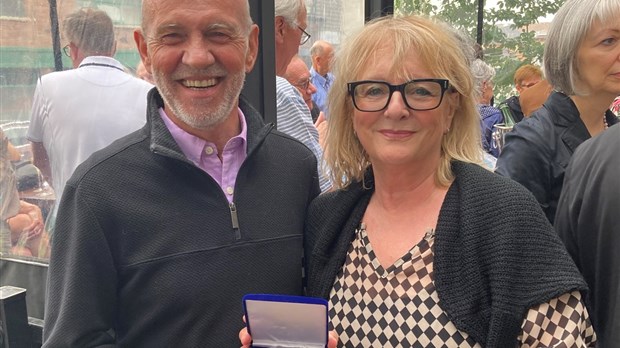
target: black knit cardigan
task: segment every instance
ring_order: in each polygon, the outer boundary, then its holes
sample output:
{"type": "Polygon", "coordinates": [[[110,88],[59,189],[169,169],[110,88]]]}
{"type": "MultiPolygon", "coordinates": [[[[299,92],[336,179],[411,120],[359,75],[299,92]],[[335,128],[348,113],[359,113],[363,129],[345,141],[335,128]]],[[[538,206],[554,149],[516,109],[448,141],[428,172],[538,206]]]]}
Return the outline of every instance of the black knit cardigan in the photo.
{"type": "MultiPolygon", "coordinates": [[[[434,280],[442,308],[458,329],[467,333],[484,347],[514,347],[524,316],[529,308],[575,290],[585,291],[587,286],[532,194],[514,181],[489,172],[479,166],[454,161],[452,167],[456,179],[448,190],[439,215],[434,246],[434,280]]],[[[374,189],[372,172],[368,171],[364,184],[357,182],[345,189],[321,195],[312,202],[306,224],[306,246],[307,292],[309,296],[328,298],[337,274],[343,266],[348,248],[360,223],[374,189]]]]}

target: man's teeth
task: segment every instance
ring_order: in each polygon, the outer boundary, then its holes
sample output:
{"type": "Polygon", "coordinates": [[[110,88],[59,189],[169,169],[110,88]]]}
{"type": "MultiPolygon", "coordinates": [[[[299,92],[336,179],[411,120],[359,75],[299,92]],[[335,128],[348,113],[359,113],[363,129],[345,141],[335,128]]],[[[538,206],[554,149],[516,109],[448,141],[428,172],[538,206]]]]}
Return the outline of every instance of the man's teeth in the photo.
{"type": "Polygon", "coordinates": [[[211,79],[207,80],[185,80],[183,81],[183,85],[190,88],[203,88],[210,87],[216,84],[216,80],[214,79],[211,79]]]}

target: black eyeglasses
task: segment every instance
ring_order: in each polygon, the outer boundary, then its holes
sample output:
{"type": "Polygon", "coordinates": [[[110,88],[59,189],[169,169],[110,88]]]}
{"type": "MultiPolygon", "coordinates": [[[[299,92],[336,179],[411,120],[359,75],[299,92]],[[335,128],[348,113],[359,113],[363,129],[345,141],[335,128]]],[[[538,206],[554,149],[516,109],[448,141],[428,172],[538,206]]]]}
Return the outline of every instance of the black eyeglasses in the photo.
{"type": "Polygon", "coordinates": [[[70,44],[66,44],[68,45],[65,45],[62,49],[65,55],[69,57],[71,57],[70,55],[71,51],[70,44]]]}
{"type": "Polygon", "coordinates": [[[296,26],[301,30],[302,34],[300,42],[300,46],[301,45],[305,44],[310,38],[312,36],[308,33],[302,28],[298,25],[296,26]]]}
{"type": "Polygon", "coordinates": [[[369,112],[381,111],[388,106],[392,96],[395,91],[399,91],[403,97],[405,105],[410,109],[420,111],[432,110],[438,107],[441,103],[446,90],[450,89],[450,82],[446,79],[415,79],[399,85],[393,85],[383,81],[377,81],[367,80],[348,83],[348,93],[352,98],[355,108],[360,111],[369,112]]]}
{"type": "Polygon", "coordinates": [[[310,80],[311,79],[308,79],[293,85],[303,90],[307,90],[309,88],[310,80]]]}
{"type": "Polygon", "coordinates": [[[530,88],[537,84],[539,82],[531,82],[533,83],[525,84],[524,84],[519,85],[523,88],[530,88]]]}

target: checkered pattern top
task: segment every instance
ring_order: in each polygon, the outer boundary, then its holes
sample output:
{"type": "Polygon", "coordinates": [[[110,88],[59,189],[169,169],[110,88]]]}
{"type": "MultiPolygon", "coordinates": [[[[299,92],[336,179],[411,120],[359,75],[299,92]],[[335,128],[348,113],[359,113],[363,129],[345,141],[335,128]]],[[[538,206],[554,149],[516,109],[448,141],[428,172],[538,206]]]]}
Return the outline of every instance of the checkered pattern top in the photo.
{"type": "MultiPolygon", "coordinates": [[[[434,231],[430,228],[422,241],[416,245],[404,256],[385,270],[379,263],[367,235],[363,222],[356,232],[356,237],[349,248],[345,264],[339,273],[331,291],[329,315],[332,326],[344,347],[482,347],[466,333],[458,330],[443,311],[433,280],[433,253],[434,231]]],[[[574,291],[530,309],[522,325],[522,331],[514,344],[523,347],[593,347],[596,337],[579,291],[574,291]]]]}

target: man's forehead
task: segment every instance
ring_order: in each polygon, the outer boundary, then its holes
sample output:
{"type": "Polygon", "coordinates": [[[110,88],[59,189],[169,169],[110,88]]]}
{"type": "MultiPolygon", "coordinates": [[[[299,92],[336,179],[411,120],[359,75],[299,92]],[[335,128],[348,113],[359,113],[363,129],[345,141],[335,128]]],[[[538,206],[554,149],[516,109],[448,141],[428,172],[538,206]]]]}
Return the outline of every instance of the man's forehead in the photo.
{"type": "Polygon", "coordinates": [[[290,75],[291,75],[300,80],[300,81],[304,79],[308,79],[310,76],[309,70],[303,60],[297,59],[293,59],[288,68],[290,75]]]}
{"type": "Polygon", "coordinates": [[[169,23],[183,25],[183,18],[189,18],[193,16],[201,17],[204,25],[233,25],[237,26],[245,20],[242,11],[233,11],[234,8],[239,9],[238,3],[242,4],[241,0],[229,0],[225,1],[205,0],[196,1],[194,0],[143,0],[143,14],[145,21],[149,24],[165,25],[169,23]]]}

